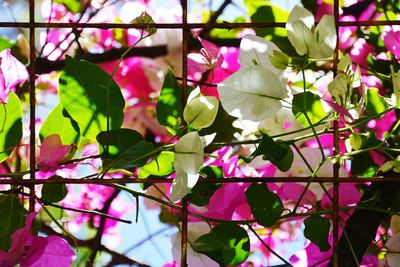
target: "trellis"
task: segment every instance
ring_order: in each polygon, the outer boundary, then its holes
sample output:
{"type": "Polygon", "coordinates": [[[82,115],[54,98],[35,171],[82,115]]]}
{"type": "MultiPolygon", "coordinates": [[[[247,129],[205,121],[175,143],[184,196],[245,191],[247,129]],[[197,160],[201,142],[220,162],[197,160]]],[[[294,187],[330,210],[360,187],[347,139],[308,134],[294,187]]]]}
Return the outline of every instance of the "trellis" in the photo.
{"type": "MultiPolygon", "coordinates": [[[[36,153],[35,138],[36,134],[35,123],[36,118],[35,85],[35,76],[43,71],[45,63],[53,64],[41,58],[37,58],[35,52],[35,30],[41,28],[67,28],[73,30],[90,28],[101,29],[129,28],[146,29],[148,24],[97,23],[81,22],[62,23],[42,22],[35,22],[35,0],[29,0],[29,22],[0,22],[0,28],[24,28],[29,30],[29,44],[31,48],[29,56],[29,73],[30,117],[29,121],[30,131],[30,179],[0,179],[0,184],[24,186],[30,188],[30,211],[33,211],[35,201],[34,196],[34,185],[55,183],[76,184],[99,184],[104,185],[138,183],[154,184],[161,183],[171,183],[171,180],[128,178],[92,179],[88,178],[76,179],[72,178],[43,180],[35,180],[36,164],[35,157],[36,153]]],[[[339,163],[334,163],[331,177],[315,177],[312,181],[307,177],[258,177],[242,178],[230,177],[222,180],[212,178],[200,179],[198,183],[251,183],[255,182],[264,183],[282,182],[287,183],[301,182],[305,183],[310,182],[314,183],[325,182],[333,183],[333,205],[332,210],[333,232],[333,266],[338,267],[339,215],[339,183],[368,182],[382,183],[393,182],[400,182],[400,177],[339,177],[339,163]]],[[[182,23],[156,23],[151,26],[160,29],[182,29],[182,64],[183,68],[182,75],[182,83],[184,95],[181,103],[186,103],[187,91],[187,56],[190,46],[189,42],[191,29],[213,29],[264,28],[285,27],[285,22],[251,23],[216,23],[216,19],[221,12],[216,11],[216,16],[208,23],[188,23],[188,0],[181,0],[182,12],[182,23]]],[[[333,69],[336,70],[338,60],[339,26],[369,26],[400,25],[400,21],[339,21],[339,0],[334,0],[334,14],[337,36],[337,44],[334,52],[333,69]]],[[[179,208],[182,217],[181,258],[180,266],[187,266],[187,247],[188,217],[190,213],[188,209],[189,202],[185,197],[179,208]]],[[[339,132],[338,121],[334,121],[332,131],[334,135],[333,147],[335,156],[338,152],[339,132]]],[[[165,48],[159,47],[150,51],[153,58],[166,52],[165,48]]],[[[148,48],[144,47],[133,51],[134,55],[141,55],[146,52],[148,48]]],[[[221,10],[232,1],[225,0],[221,6],[221,10]]],[[[54,69],[59,69],[61,65],[53,65],[54,69]]],[[[0,177],[11,177],[7,174],[1,174],[0,177]]]]}

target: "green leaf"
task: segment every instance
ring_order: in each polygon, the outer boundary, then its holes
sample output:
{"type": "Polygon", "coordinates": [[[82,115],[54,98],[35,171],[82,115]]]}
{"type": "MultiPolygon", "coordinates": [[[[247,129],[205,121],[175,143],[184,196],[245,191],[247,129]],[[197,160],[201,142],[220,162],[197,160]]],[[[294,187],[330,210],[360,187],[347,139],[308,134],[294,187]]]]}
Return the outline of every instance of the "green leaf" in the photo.
{"type": "Polygon", "coordinates": [[[169,69],[164,81],[158,102],[156,107],[156,111],[157,119],[159,123],[167,127],[171,130],[176,129],[180,124],[182,120],[183,113],[183,109],[181,101],[183,93],[182,88],[177,82],[175,77],[170,69],[169,69]]]}
{"type": "MultiPolygon", "coordinates": [[[[210,199],[213,195],[222,185],[222,183],[197,183],[192,189],[192,190],[188,195],[189,202],[197,206],[205,206],[209,203],[210,199]]],[[[202,167],[201,172],[211,178],[216,178],[221,179],[223,178],[223,174],[221,168],[213,166],[207,166],[203,168],[202,167]]]]}
{"type": "MultiPolygon", "coordinates": [[[[262,3],[257,3],[257,1],[251,1],[245,0],[246,7],[249,7],[249,15],[252,23],[273,22],[286,22],[290,13],[272,3],[265,3],[265,1],[259,1],[262,3]],[[250,14],[251,9],[254,13],[250,14]]],[[[278,35],[279,36],[286,36],[286,30],[282,28],[277,27],[275,28],[255,28],[256,34],[263,37],[266,36],[278,35]]]]}
{"type": "Polygon", "coordinates": [[[388,109],[388,105],[384,97],[380,96],[377,88],[368,88],[365,98],[365,106],[366,114],[370,116],[373,116],[381,113],[388,109]]]}
{"type": "Polygon", "coordinates": [[[122,94],[119,87],[106,72],[96,65],[83,60],[77,61],[67,55],[66,64],[59,80],[59,93],[60,101],[62,106],[78,124],[82,135],[88,138],[94,139],[99,132],[107,130],[118,129],[122,125],[123,117],[123,111],[125,104],[122,94]],[[109,129],[107,129],[107,117],[109,120],[109,129]]]}
{"type": "Polygon", "coordinates": [[[304,236],[319,247],[320,251],[325,251],[329,250],[330,246],[328,239],[329,232],[330,226],[330,220],[319,216],[311,216],[304,220],[305,229],[304,227],[304,236]]]}
{"type": "Polygon", "coordinates": [[[7,195],[0,195],[0,248],[5,251],[9,251],[8,250],[11,244],[11,235],[18,229],[23,227],[26,215],[26,212],[19,199],[13,195],[9,194],[7,195]]]}
{"type": "Polygon", "coordinates": [[[250,249],[250,241],[247,232],[242,228],[232,223],[225,222],[217,225],[207,234],[200,236],[194,243],[192,247],[195,252],[201,253],[206,255],[217,262],[222,266],[235,266],[245,262],[249,255],[250,249]]]}
{"type": "MultiPolygon", "coordinates": [[[[132,129],[120,128],[122,129],[117,129],[108,131],[104,131],[99,133],[96,138],[100,146],[98,152],[103,153],[108,146],[108,153],[102,157],[103,162],[103,166],[107,166],[116,159],[120,157],[119,161],[120,160],[125,161],[122,155],[130,149],[133,150],[135,145],[143,141],[142,135],[138,132],[132,129]]],[[[120,164],[114,164],[111,169],[113,170],[117,169],[122,168],[120,164]]],[[[126,165],[125,163],[122,165],[126,165]]]]}
{"type": "Polygon", "coordinates": [[[150,176],[160,176],[160,177],[168,175],[173,172],[174,153],[169,151],[163,151],[158,155],[153,159],[153,160],[142,167],[139,172],[139,178],[146,178],[150,176]]]}
{"type": "Polygon", "coordinates": [[[272,226],[278,220],[282,213],[284,209],[283,205],[279,197],[274,193],[270,191],[265,184],[261,184],[253,183],[245,192],[247,200],[250,206],[253,215],[257,222],[262,225],[268,227],[272,226]]]}
{"type": "Polygon", "coordinates": [[[54,2],[62,4],[70,11],[73,13],[79,13],[81,10],[82,12],[83,5],[83,1],[79,0],[54,0],[54,2]]]}
{"type": "Polygon", "coordinates": [[[276,143],[273,139],[266,134],[262,133],[262,139],[259,145],[255,151],[251,155],[253,158],[257,156],[262,155],[264,160],[268,160],[277,167],[280,171],[284,172],[290,169],[293,162],[294,156],[292,151],[289,145],[285,144],[280,144],[276,143]]]}
{"type": "MultiPolygon", "coordinates": [[[[42,200],[49,203],[53,203],[58,202],[64,199],[66,196],[68,192],[66,185],[65,184],[47,183],[49,184],[44,184],[41,191],[42,196],[42,200]]],[[[49,178],[50,179],[58,179],[63,177],[56,175],[55,175],[49,178]]]]}
{"type": "Polygon", "coordinates": [[[41,140],[50,135],[57,134],[61,137],[62,144],[74,144],[79,146],[80,141],[81,137],[79,127],[77,123],[73,120],[66,110],[62,108],[61,104],[58,104],[48,116],[41,127],[39,135],[41,140]]]}
{"type": "Polygon", "coordinates": [[[120,154],[117,157],[104,167],[103,173],[111,169],[115,170],[120,169],[124,169],[128,170],[136,167],[140,167],[144,165],[147,161],[153,150],[152,143],[143,141],[141,141],[130,147],[120,154]]]}
{"type": "Polygon", "coordinates": [[[2,51],[6,49],[10,49],[14,47],[15,44],[13,43],[8,39],[4,37],[0,37],[0,51],[2,51]]]}
{"type": "Polygon", "coordinates": [[[11,92],[9,95],[8,102],[7,104],[0,104],[0,162],[6,160],[11,153],[14,148],[19,144],[22,137],[22,114],[21,103],[19,99],[15,93],[11,92]]]}
{"type": "Polygon", "coordinates": [[[306,127],[311,126],[306,117],[305,114],[307,114],[312,124],[318,123],[320,121],[327,115],[323,108],[320,97],[314,93],[308,92],[304,92],[306,93],[301,93],[294,95],[292,103],[293,107],[292,106],[292,111],[296,119],[306,127]]]}

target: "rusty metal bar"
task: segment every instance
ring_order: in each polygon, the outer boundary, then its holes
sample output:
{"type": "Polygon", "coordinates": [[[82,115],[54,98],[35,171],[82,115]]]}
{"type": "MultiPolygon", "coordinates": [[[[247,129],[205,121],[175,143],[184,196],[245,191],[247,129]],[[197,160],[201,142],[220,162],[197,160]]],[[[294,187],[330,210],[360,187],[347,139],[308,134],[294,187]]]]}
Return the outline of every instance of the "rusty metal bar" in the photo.
{"type": "MultiPolygon", "coordinates": [[[[139,24],[103,23],[72,23],[36,22],[32,23],[24,22],[0,22],[0,28],[8,27],[9,28],[28,28],[32,27],[37,28],[65,28],[69,29],[84,28],[109,29],[114,28],[131,29],[129,28],[146,29],[149,24],[139,24]]],[[[268,28],[277,27],[284,28],[286,23],[284,22],[268,22],[252,23],[248,22],[244,23],[237,23],[225,22],[223,23],[189,23],[185,24],[177,23],[156,23],[152,26],[159,29],[181,29],[188,28],[186,29],[205,28],[231,29],[238,28],[268,28]]],[[[338,21],[338,27],[349,26],[375,26],[396,25],[400,25],[400,20],[391,20],[387,21],[338,21]]]]}
{"type": "MultiPolygon", "coordinates": [[[[36,176],[35,167],[36,164],[35,161],[36,150],[35,145],[35,135],[36,131],[35,127],[36,121],[35,110],[36,110],[35,87],[36,59],[35,54],[35,0],[29,0],[29,45],[30,43],[29,52],[30,50],[29,59],[29,91],[30,113],[30,118],[29,122],[30,128],[30,137],[29,141],[30,147],[30,180],[35,182],[35,174],[36,176]]],[[[30,187],[29,209],[32,213],[34,210],[35,203],[34,194],[34,187],[33,183],[30,187]]]]}
{"type": "MultiPolygon", "coordinates": [[[[94,178],[90,179],[86,178],[58,178],[56,179],[39,179],[34,180],[26,179],[22,180],[14,179],[0,179],[0,185],[5,185],[3,184],[25,186],[45,184],[92,184],[107,185],[115,183],[134,184],[140,183],[147,184],[165,184],[172,183],[174,179],[146,178],[148,179],[130,178],[121,178],[99,179],[94,178]]],[[[198,183],[207,184],[222,183],[220,184],[229,183],[252,183],[256,182],[261,183],[273,183],[277,182],[294,183],[308,183],[310,178],[308,177],[253,177],[245,178],[233,177],[223,179],[215,178],[199,179],[198,183]]],[[[358,177],[340,177],[335,180],[341,183],[371,183],[369,182],[381,183],[400,182],[400,177],[370,177],[366,178],[358,177]]],[[[332,183],[332,177],[315,177],[310,183],[332,183]]]]}
{"type": "MultiPolygon", "coordinates": [[[[333,213],[332,217],[333,223],[333,267],[339,267],[339,255],[338,251],[339,235],[339,219],[340,221],[339,212],[339,183],[338,179],[339,175],[339,169],[340,167],[339,162],[336,161],[333,165],[333,205],[332,209],[333,213]]],[[[334,15],[336,31],[337,34],[336,39],[336,44],[333,56],[334,72],[335,77],[337,73],[337,67],[339,59],[339,0],[334,0],[334,15]]],[[[334,132],[333,149],[334,157],[340,153],[339,146],[339,129],[338,120],[336,119],[333,123],[334,132]]]]}
{"type": "MultiPolygon", "coordinates": [[[[188,73],[187,60],[188,50],[189,48],[188,43],[190,35],[190,28],[187,27],[188,23],[188,4],[187,0],[181,0],[182,12],[182,82],[183,96],[181,100],[182,102],[182,106],[185,106],[187,99],[188,92],[187,91],[187,77],[188,73]]],[[[188,233],[188,209],[189,201],[187,197],[182,198],[182,210],[181,215],[182,219],[181,232],[181,264],[180,266],[184,267],[188,266],[187,261],[187,255],[188,233]]]]}

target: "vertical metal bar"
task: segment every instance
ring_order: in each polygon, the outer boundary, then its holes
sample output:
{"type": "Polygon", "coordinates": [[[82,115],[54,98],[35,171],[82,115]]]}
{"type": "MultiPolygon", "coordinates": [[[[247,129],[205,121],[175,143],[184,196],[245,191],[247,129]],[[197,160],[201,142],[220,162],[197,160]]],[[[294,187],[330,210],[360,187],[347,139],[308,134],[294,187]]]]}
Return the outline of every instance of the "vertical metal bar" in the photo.
{"type": "MultiPolygon", "coordinates": [[[[35,94],[35,78],[36,68],[35,45],[35,0],[29,0],[29,39],[30,49],[29,47],[30,54],[29,58],[30,62],[29,67],[29,86],[30,108],[30,179],[33,180],[35,179],[35,164],[36,166],[35,157],[35,134],[36,136],[35,123],[36,118],[35,113],[35,107],[36,103],[35,94]]],[[[34,196],[34,185],[30,186],[30,191],[29,208],[30,212],[34,211],[35,200],[33,196],[34,196]]]]}
{"type": "MultiPolygon", "coordinates": [[[[187,28],[188,20],[187,22],[188,9],[188,5],[187,0],[181,0],[182,12],[182,35],[183,39],[182,40],[182,81],[183,95],[182,100],[184,105],[186,104],[187,94],[187,62],[188,46],[189,34],[190,34],[188,26],[187,28]]],[[[182,228],[181,239],[181,267],[187,267],[187,247],[188,225],[188,200],[186,196],[182,200],[182,214],[181,212],[182,220],[182,225],[181,230],[182,228]]]]}
{"type": "MultiPolygon", "coordinates": [[[[333,230],[333,267],[339,267],[338,243],[339,241],[339,219],[340,221],[339,212],[339,184],[338,180],[339,174],[339,170],[340,166],[338,162],[335,162],[333,168],[333,230]]],[[[336,45],[333,56],[334,71],[336,76],[338,62],[339,50],[339,0],[334,0],[334,15],[336,32],[337,34],[336,45]]],[[[334,155],[339,155],[339,132],[338,121],[334,120],[333,124],[334,130],[334,155]]]]}

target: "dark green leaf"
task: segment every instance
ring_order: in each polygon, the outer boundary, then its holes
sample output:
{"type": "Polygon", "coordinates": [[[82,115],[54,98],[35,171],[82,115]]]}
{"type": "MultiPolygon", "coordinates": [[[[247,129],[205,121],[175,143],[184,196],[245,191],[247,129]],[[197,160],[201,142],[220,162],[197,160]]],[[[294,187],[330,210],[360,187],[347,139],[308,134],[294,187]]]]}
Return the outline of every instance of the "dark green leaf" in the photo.
{"type": "Polygon", "coordinates": [[[53,110],[46,119],[41,127],[39,135],[42,141],[46,137],[53,134],[58,134],[61,138],[62,144],[74,144],[78,146],[81,138],[78,124],[74,121],[65,109],[59,104],[53,110]]]}
{"type": "Polygon", "coordinates": [[[181,86],[177,82],[175,77],[170,69],[169,69],[164,81],[158,102],[156,108],[156,112],[157,118],[160,124],[167,126],[171,130],[177,129],[177,128],[183,120],[183,110],[181,101],[183,92],[181,86]]]}
{"type": "Polygon", "coordinates": [[[115,169],[124,169],[128,170],[136,167],[140,167],[144,165],[148,160],[153,150],[152,143],[148,142],[140,141],[123,152],[107,165],[105,169],[108,171],[110,168],[115,169]]]}
{"type": "MultiPolygon", "coordinates": [[[[234,140],[234,133],[240,131],[240,129],[234,127],[232,124],[236,119],[235,117],[231,116],[220,106],[219,106],[216,118],[211,126],[201,130],[199,133],[202,136],[211,134],[216,133],[216,135],[213,141],[216,142],[228,142],[234,140]]],[[[207,147],[205,151],[210,153],[214,151],[212,147],[207,147]]]]}
{"type": "MultiPolygon", "coordinates": [[[[221,183],[197,183],[192,189],[190,193],[188,194],[189,202],[197,206],[205,206],[209,203],[210,199],[212,196],[222,185],[221,183]]],[[[208,177],[222,179],[223,178],[223,174],[221,168],[213,166],[207,166],[203,168],[202,167],[201,172],[208,176],[204,179],[208,179],[208,177]]]]}
{"type": "Polygon", "coordinates": [[[280,170],[284,172],[285,171],[289,170],[292,164],[294,157],[293,153],[289,145],[285,144],[278,144],[270,137],[268,135],[262,134],[262,139],[257,149],[253,152],[251,156],[254,157],[262,155],[264,160],[269,160],[273,164],[280,170]]]}
{"type": "Polygon", "coordinates": [[[247,200],[250,206],[252,213],[254,217],[258,223],[264,226],[269,227],[276,223],[282,213],[284,209],[283,205],[279,197],[274,193],[269,190],[265,184],[261,184],[253,183],[245,192],[247,200]]]}
{"type": "Polygon", "coordinates": [[[193,250],[206,255],[217,262],[222,266],[235,266],[245,262],[249,255],[250,247],[250,241],[246,231],[235,224],[226,222],[227,223],[221,223],[216,226],[208,233],[199,237],[192,246],[193,250]]]}
{"type": "Polygon", "coordinates": [[[388,109],[388,105],[384,97],[380,96],[377,88],[369,88],[366,93],[365,100],[365,107],[367,115],[372,116],[379,114],[383,112],[388,109]]]}
{"type": "Polygon", "coordinates": [[[328,239],[329,232],[330,226],[330,220],[319,216],[311,216],[304,220],[305,229],[304,227],[304,236],[319,247],[320,251],[325,251],[329,250],[330,246],[328,239]]]}
{"type": "Polygon", "coordinates": [[[21,104],[19,98],[12,91],[9,95],[8,102],[7,104],[0,104],[0,162],[6,160],[16,146],[19,144],[22,137],[22,113],[21,104]]]}
{"type": "Polygon", "coordinates": [[[312,124],[318,123],[320,121],[327,115],[323,108],[320,97],[314,93],[308,92],[304,92],[306,93],[301,93],[294,95],[292,103],[293,104],[292,111],[296,119],[300,122],[306,127],[311,126],[306,117],[305,114],[307,114],[312,124]]]}
{"type": "Polygon", "coordinates": [[[353,176],[368,177],[374,177],[378,169],[379,168],[373,160],[371,156],[368,152],[363,152],[365,153],[355,154],[353,157],[353,159],[351,163],[351,172],[353,176]]]}
{"type": "MultiPolygon", "coordinates": [[[[61,184],[49,183],[48,184],[44,184],[41,191],[42,196],[42,200],[48,203],[53,203],[58,202],[64,199],[68,193],[67,188],[65,184],[61,184]]],[[[59,176],[56,175],[49,178],[50,179],[58,179],[63,177],[59,176]]]]}
{"type": "Polygon", "coordinates": [[[54,2],[62,4],[70,11],[73,13],[79,13],[81,10],[82,12],[83,4],[84,2],[80,0],[54,0],[54,2]]]}
{"type": "Polygon", "coordinates": [[[145,156],[139,153],[147,154],[152,151],[152,146],[150,143],[144,142],[141,134],[135,130],[122,128],[98,133],[97,140],[100,145],[100,153],[103,153],[108,146],[108,154],[104,155],[103,160],[103,166],[112,170],[121,169],[129,169],[129,168],[141,166],[147,162],[149,155],[145,156]]]}
{"type": "MultiPolygon", "coordinates": [[[[258,7],[255,12],[250,16],[251,22],[255,23],[268,22],[286,22],[289,14],[287,11],[277,6],[272,3],[267,3],[264,1],[263,5],[256,4],[254,6],[254,1],[244,1],[247,2],[247,6],[253,5],[255,9],[257,5],[258,7]]],[[[256,34],[263,37],[276,35],[279,36],[286,36],[286,30],[278,27],[274,28],[255,28],[256,34]]]]}
{"type": "Polygon", "coordinates": [[[122,94],[119,87],[106,72],[96,65],[83,60],[77,61],[67,55],[66,64],[59,80],[59,94],[61,105],[78,124],[82,135],[88,138],[95,138],[99,132],[107,130],[107,117],[109,120],[109,130],[120,128],[123,120],[123,111],[125,104],[122,94]]]}
{"type": "Polygon", "coordinates": [[[23,227],[26,215],[24,208],[17,197],[13,195],[0,195],[0,248],[4,251],[8,251],[11,244],[11,235],[18,229],[23,227]]]}

